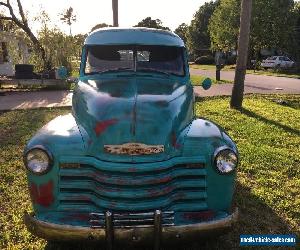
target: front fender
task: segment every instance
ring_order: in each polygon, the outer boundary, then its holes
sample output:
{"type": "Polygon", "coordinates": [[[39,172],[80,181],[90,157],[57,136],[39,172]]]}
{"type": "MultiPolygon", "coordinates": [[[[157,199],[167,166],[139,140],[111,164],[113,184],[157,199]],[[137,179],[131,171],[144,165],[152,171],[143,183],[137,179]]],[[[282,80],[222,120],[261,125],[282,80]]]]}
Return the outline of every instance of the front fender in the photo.
{"type": "Polygon", "coordinates": [[[75,120],[72,114],[68,114],[63,116],[59,116],[54,119],[40,129],[29,142],[24,150],[26,151],[35,146],[41,145],[47,148],[56,158],[62,155],[80,155],[84,154],[86,147],[79,129],[75,120]]]}
{"type": "Polygon", "coordinates": [[[72,155],[80,156],[85,154],[86,146],[78,127],[72,114],[62,116],[58,116],[43,127],[34,135],[25,148],[24,155],[29,150],[35,147],[41,146],[47,150],[53,157],[53,161],[51,169],[46,174],[38,176],[27,170],[28,184],[33,206],[35,212],[54,210],[58,203],[57,199],[59,171],[59,159],[61,156],[72,155]]]}
{"type": "Polygon", "coordinates": [[[236,171],[225,175],[220,174],[213,163],[215,150],[221,147],[228,147],[238,154],[237,147],[231,138],[227,135],[225,131],[213,122],[203,119],[195,119],[190,125],[186,133],[181,136],[184,145],[182,153],[183,157],[193,157],[202,156],[205,160],[207,191],[207,199],[208,207],[213,210],[230,212],[231,204],[234,191],[234,186],[236,175],[236,171]]]}
{"type": "Polygon", "coordinates": [[[182,151],[183,156],[197,156],[202,155],[206,157],[207,161],[210,161],[216,149],[223,146],[227,146],[228,147],[238,154],[238,151],[236,145],[226,132],[222,128],[216,124],[208,120],[201,118],[192,121],[188,128],[189,129],[184,130],[181,136],[181,141],[183,141],[183,153],[182,151]]]}

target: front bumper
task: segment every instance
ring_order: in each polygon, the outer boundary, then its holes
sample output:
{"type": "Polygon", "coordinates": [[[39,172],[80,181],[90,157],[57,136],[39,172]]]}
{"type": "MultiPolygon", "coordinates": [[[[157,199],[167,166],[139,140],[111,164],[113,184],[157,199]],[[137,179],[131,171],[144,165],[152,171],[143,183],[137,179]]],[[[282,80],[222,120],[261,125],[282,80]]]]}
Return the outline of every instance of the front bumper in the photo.
{"type": "Polygon", "coordinates": [[[75,240],[93,240],[106,242],[108,250],[109,248],[110,250],[113,243],[127,243],[151,242],[155,244],[155,249],[159,249],[160,244],[167,244],[171,242],[176,243],[177,241],[181,241],[193,239],[197,239],[197,237],[220,233],[225,230],[231,227],[233,223],[237,221],[238,215],[238,209],[236,208],[232,214],[222,219],[194,224],[175,226],[162,227],[159,215],[155,220],[154,226],[145,228],[141,227],[129,228],[115,228],[114,229],[107,216],[106,221],[106,228],[95,229],[87,227],[65,225],[55,224],[39,220],[25,212],[24,218],[26,226],[31,233],[45,239],[62,241],[75,240]]]}

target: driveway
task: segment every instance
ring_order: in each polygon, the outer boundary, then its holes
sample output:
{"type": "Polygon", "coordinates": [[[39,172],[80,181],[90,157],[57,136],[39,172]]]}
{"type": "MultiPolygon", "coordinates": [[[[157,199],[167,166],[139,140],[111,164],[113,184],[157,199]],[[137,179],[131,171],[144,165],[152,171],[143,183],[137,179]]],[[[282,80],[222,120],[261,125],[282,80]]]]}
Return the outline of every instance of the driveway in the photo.
{"type": "MultiPolygon", "coordinates": [[[[300,94],[300,79],[289,78],[283,77],[267,76],[261,75],[247,74],[245,82],[245,93],[261,93],[266,94],[271,93],[294,94],[300,94]]],[[[205,92],[201,87],[196,87],[195,90],[196,94],[200,96],[206,96],[227,95],[231,95],[232,89],[233,84],[222,84],[218,85],[213,85],[211,89],[205,92]]],[[[215,71],[205,70],[199,70],[191,69],[190,72],[193,75],[203,75],[209,77],[215,78],[215,71]]],[[[235,72],[234,71],[221,71],[221,79],[234,81],[235,72]]]]}
{"type": "Polygon", "coordinates": [[[26,109],[34,108],[47,107],[54,107],[71,106],[72,95],[72,91],[59,90],[61,91],[24,91],[0,92],[0,110],[26,109]]]}

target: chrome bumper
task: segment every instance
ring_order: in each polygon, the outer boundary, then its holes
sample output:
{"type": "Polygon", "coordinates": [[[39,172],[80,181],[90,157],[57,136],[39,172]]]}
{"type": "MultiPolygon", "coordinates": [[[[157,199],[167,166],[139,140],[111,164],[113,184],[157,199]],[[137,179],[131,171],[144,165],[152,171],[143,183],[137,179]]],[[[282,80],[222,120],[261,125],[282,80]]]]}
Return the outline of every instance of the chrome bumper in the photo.
{"type": "Polygon", "coordinates": [[[207,235],[219,233],[231,227],[233,223],[237,221],[238,215],[238,209],[236,208],[232,214],[223,219],[187,225],[162,227],[161,222],[161,213],[158,209],[155,214],[154,227],[116,228],[113,227],[111,219],[111,213],[107,212],[106,215],[106,228],[99,228],[95,229],[87,227],[65,225],[55,224],[38,220],[32,215],[25,213],[24,218],[25,223],[29,231],[35,235],[45,239],[62,241],[77,240],[85,240],[106,241],[107,249],[112,249],[113,242],[127,244],[132,243],[149,242],[150,244],[154,244],[154,249],[159,249],[161,244],[167,244],[171,242],[175,243],[179,241],[194,239],[202,235],[207,235]]]}

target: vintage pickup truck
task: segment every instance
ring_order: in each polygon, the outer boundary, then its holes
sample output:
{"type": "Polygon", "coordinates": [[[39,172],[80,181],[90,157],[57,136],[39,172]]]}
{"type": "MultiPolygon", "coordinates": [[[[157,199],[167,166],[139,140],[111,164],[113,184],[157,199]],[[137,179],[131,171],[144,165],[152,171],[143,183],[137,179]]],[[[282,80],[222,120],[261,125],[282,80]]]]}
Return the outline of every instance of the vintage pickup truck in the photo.
{"type": "MultiPolygon", "coordinates": [[[[214,123],[203,118],[196,118],[194,110],[194,93],[190,78],[186,47],[182,40],[172,32],[142,28],[110,28],[94,31],[87,37],[83,48],[80,75],[73,97],[72,114],[57,117],[42,128],[28,143],[24,152],[24,162],[27,169],[29,190],[32,201],[34,213],[25,213],[25,222],[29,231],[36,235],[49,240],[80,240],[103,241],[110,250],[114,244],[125,242],[125,244],[149,242],[157,249],[164,243],[181,241],[216,233],[227,231],[237,219],[238,214],[237,209],[232,207],[232,202],[238,157],[237,147],[224,130],[214,123]]],[[[211,82],[207,79],[203,84],[205,89],[210,87],[211,82]]]]}

